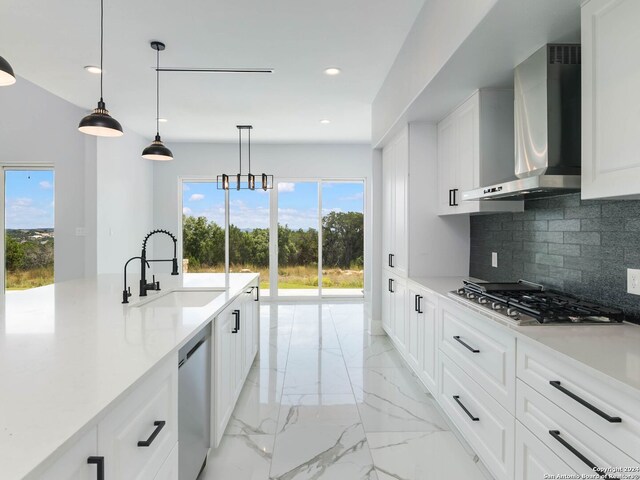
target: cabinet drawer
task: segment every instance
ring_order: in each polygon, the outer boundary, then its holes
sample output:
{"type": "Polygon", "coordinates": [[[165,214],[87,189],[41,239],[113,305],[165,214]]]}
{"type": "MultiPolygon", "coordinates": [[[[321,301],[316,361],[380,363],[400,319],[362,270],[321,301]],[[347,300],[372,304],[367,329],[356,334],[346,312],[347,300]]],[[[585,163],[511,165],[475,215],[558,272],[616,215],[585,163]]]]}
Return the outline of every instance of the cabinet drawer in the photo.
{"type": "Polygon", "coordinates": [[[519,378],[594,431],[631,456],[640,458],[640,400],[599,381],[583,371],[568,364],[560,358],[524,342],[518,342],[517,374],[519,378]]]}
{"type": "Polygon", "coordinates": [[[552,451],[525,427],[518,421],[516,421],[515,475],[515,480],[543,480],[548,479],[550,475],[556,475],[560,474],[569,475],[576,473],[552,451]]]}
{"type": "Polygon", "coordinates": [[[170,454],[168,458],[167,458],[157,474],[154,480],[179,480],[179,446],[180,445],[176,444],[170,454]]]}
{"type": "Polygon", "coordinates": [[[443,353],[440,357],[440,404],[454,423],[460,430],[495,477],[499,479],[512,480],[514,469],[514,417],[443,353]]]}
{"type": "Polygon", "coordinates": [[[173,354],[168,360],[158,366],[142,384],[138,386],[107,415],[98,425],[98,447],[101,455],[105,457],[105,478],[134,480],[153,479],[177,443],[178,357],[173,354]],[[148,442],[148,447],[143,443],[138,442],[148,442]]]}
{"type": "MultiPolygon", "coordinates": [[[[573,470],[581,474],[594,474],[593,465],[600,468],[607,467],[640,468],[640,464],[627,455],[526,384],[518,379],[517,390],[517,419],[541,440],[547,447],[553,451],[573,470]]],[[[618,478],[614,472],[611,477],[618,478]]]]}
{"type": "Polygon", "coordinates": [[[490,321],[483,319],[480,315],[460,308],[450,301],[442,301],[440,311],[440,318],[439,341],[440,349],[448,355],[468,374],[473,378],[496,400],[511,413],[515,414],[515,337],[501,328],[491,325],[490,321]]]}

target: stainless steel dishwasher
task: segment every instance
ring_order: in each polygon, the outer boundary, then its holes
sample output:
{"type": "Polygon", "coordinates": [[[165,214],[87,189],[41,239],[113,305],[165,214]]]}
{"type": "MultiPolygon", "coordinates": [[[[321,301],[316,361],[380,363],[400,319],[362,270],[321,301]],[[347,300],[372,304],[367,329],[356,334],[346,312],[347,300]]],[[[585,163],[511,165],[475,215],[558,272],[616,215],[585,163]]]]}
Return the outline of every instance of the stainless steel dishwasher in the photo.
{"type": "Polygon", "coordinates": [[[179,480],[196,480],[206,465],[207,454],[210,446],[210,432],[211,362],[211,329],[209,325],[179,350],[179,390],[178,394],[179,422],[178,430],[179,442],[179,480]]]}

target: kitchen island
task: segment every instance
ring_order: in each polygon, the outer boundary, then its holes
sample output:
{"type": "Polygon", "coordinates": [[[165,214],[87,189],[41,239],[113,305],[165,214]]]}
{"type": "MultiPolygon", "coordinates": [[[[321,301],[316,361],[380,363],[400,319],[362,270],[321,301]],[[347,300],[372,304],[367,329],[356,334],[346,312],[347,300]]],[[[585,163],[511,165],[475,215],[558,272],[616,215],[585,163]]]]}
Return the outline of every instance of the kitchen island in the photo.
{"type": "MultiPolygon", "coordinates": [[[[101,275],[93,278],[63,282],[26,291],[8,292],[0,321],[0,382],[2,389],[0,396],[0,475],[1,479],[39,478],[79,439],[97,425],[117,403],[154,375],[157,365],[173,363],[179,349],[250,288],[257,288],[259,275],[255,274],[190,274],[185,277],[159,276],[163,291],[150,293],[146,305],[139,305],[138,295],[131,296],[130,305],[122,305],[122,277],[118,275],[101,275]],[[192,306],[149,301],[153,295],[166,295],[172,291],[181,289],[218,290],[211,300],[192,306]]],[[[130,284],[135,286],[137,279],[131,277],[130,284]]]]}

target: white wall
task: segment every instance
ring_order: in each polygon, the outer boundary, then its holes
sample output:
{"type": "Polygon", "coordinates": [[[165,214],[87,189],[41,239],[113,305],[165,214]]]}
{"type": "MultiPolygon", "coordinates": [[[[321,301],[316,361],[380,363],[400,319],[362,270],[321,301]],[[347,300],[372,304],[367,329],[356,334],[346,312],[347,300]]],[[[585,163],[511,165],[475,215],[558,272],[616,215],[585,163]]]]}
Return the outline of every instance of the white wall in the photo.
{"type": "Polygon", "coordinates": [[[377,146],[380,141],[404,111],[437,74],[457,49],[495,4],[498,0],[426,0],[425,4],[418,16],[372,105],[372,144],[377,146]]]}
{"type": "Polygon", "coordinates": [[[125,129],[125,135],[119,138],[99,138],[97,146],[96,177],[97,192],[95,204],[96,211],[97,273],[120,273],[127,259],[140,254],[142,242],[146,234],[153,229],[153,161],[141,159],[141,152],[152,141],[125,129]]]}
{"type": "MultiPolygon", "coordinates": [[[[372,153],[369,145],[282,144],[252,144],[252,169],[255,174],[264,172],[273,175],[277,178],[364,178],[366,182],[366,197],[365,201],[367,212],[371,212],[374,195],[372,179],[372,153]]],[[[180,228],[180,195],[178,188],[180,177],[214,177],[222,173],[236,173],[238,166],[238,144],[181,143],[168,145],[174,153],[174,161],[163,163],[159,162],[154,165],[154,227],[165,228],[177,234],[180,228]]],[[[372,249],[373,223],[369,219],[365,226],[365,295],[371,294],[371,271],[372,249]]]]}
{"type": "Polygon", "coordinates": [[[87,256],[86,244],[91,238],[91,233],[86,237],[76,235],[76,228],[86,226],[85,205],[89,203],[87,196],[92,194],[85,189],[85,169],[87,161],[87,153],[96,149],[96,140],[79,132],[76,125],[87,112],[69,103],[22,78],[18,78],[13,86],[0,88],[0,163],[18,165],[50,164],[55,168],[55,280],[60,281],[83,277],[96,257],[87,256]]]}

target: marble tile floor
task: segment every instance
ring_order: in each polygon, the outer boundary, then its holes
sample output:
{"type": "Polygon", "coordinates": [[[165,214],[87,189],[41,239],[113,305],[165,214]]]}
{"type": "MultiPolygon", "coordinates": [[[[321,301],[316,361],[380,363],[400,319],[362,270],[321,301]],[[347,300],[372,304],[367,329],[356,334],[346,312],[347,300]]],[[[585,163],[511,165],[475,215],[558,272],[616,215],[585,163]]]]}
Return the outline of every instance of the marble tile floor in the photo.
{"type": "Polygon", "coordinates": [[[212,452],[200,480],[426,480],[446,478],[450,480],[486,480],[485,475],[449,428],[428,392],[411,373],[386,337],[366,334],[363,303],[328,304],[270,304],[261,306],[261,337],[260,352],[251,371],[219,448],[212,452]]]}

